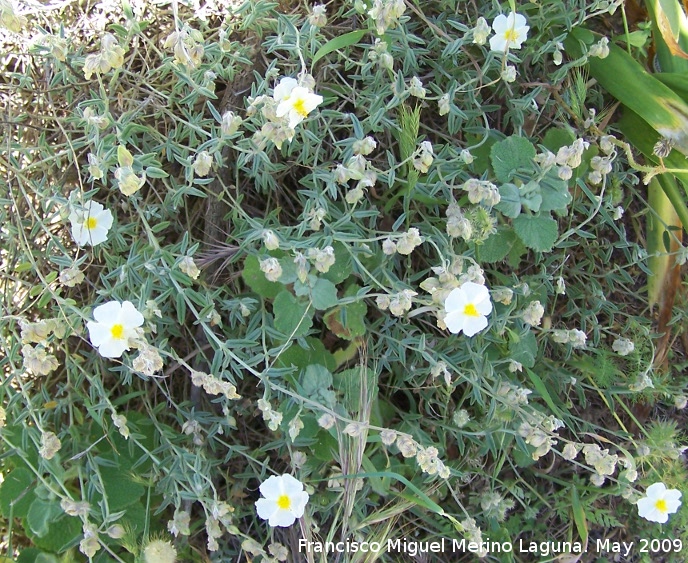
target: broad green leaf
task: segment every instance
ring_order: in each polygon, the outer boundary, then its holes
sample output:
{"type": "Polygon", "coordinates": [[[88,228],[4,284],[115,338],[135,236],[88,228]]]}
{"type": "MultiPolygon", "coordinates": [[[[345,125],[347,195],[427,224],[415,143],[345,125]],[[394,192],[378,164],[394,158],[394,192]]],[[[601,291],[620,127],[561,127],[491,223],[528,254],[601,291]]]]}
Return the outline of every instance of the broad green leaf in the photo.
{"type": "Polygon", "coordinates": [[[0,483],[0,511],[5,518],[21,518],[26,516],[31,505],[35,499],[35,495],[33,486],[34,480],[34,475],[30,470],[24,467],[20,467],[5,475],[2,483],[0,483]]]}
{"type": "MultiPolygon", "coordinates": [[[[326,325],[337,337],[347,340],[351,340],[363,336],[366,332],[365,318],[367,313],[367,305],[362,301],[358,301],[353,303],[338,306],[325,314],[324,319],[326,325]]],[[[353,284],[345,291],[345,297],[354,296],[361,287],[353,284]]]]}
{"type": "Polygon", "coordinates": [[[550,151],[556,154],[558,150],[562,147],[571,145],[576,139],[575,134],[568,128],[549,128],[542,140],[542,145],[550,151]]]}
{"type": "Polygon", "coordinates": [[[533,159],[536,155],[536,151],[533,145],[525,138],[518,136],[511,136],[493,145],[490,152],[490,157],[493,169],[498,180],[503,183],[510,182],[518,169],[533,169],[533,159]]]}
{"type": "Polygon", "coordinates": [[[284,289],[283,285],[277,282],[268,281],[265,277],[265,273],[261,271],[259,260],[255,255],[248,255],[244,262],[244,267],[242,271],[242,277],[248,288],[250,290],[265,298],[274,298],[278,293],[284,289]]]}
{"type": "Polygon", "coordinates": [[[518,217],[521,212],[521,198],[519,189],[514,183],[505,183],[499,187],[500,201],[495,206],[495,208],[506,216],[512,218],[518,217]]]}
{"type": "Polygon", "coordinates": [[[65,516],[57,521],[50,523],[47,533],[42,536],[35,535],[28,526],[25,529],[27,535],[31,540],[34,545],[43,550],[54,553],[61,553],[71,547],[78,544],[79,540],[83,537],[82,523],[79,518],[65,516]]]}
{"type": "Polygon", "coordinates": [[[557,222],[549,216],[543,216],[535,215],[531,216],[525,215],[521,215],[513,220],[514,230],[525,246],[534,250],[542,252],[551,250],[557,240],[558,232],[557,222]]]}
{"type": "Polygon", "coordinates": [[[521,203],[525,208],[534,213],[540,211],[543,199],[541,193],[541,189],[540,185],[537,181],[533,180],[524,185],[520,189],[521,203]]]}
{"type": "Polygon", "coordinates": [[[317,310],[325,310],[335,306],[338,303],[337,290],[333,283],[326,279],[319,278],[312,289],[311,296],[313,307],[317,310]]]}
{"type": "Polygon", "coordinates": [[[540,211],[564,211],[573,199],[569,191],[568,183],[558,177],[554,170],[550,170],[540,182],[540,193],[542,197],[542,203],[540,207],[540,211]]]}
{"type": "Polygon", "coordinates": [[[314,64],[322,58],[332,52],[357,44],[369,30],[363,29],[354,31],[338,36],[321,46],[314,55],[311,63],[314,64]]]}
{"type": "Polygon", "coordinates": [[[118,467],[107,467],[103,466],[98,469],[101,477],[110,513],[121,510],[131,504],[135,503],[145,492],[144,486],[134,481],[129,474],[118,467]]]}
{"type": "Polygon", "coordinates": [[[275,298],[273,303],[274,325],[276,329],[286,336],[300,337],[305,335],[312,325],[313,309],[307,304],[299,302],[288,290],[282,290],[275,298]]]}
{"type": "Polygon", "coordinates": [[[499,227],[496,232],[491,235],[485,240],[483,244],[476,245],[476,253],[480,262],[493,263],[503,260],[507,256],[517,239],[513,229],[505,227],[499,227]]]}
{"type": "Polygon", "coordinates": [[[49,524],[58,517],[64,514],[58,501],[46,501],[37,497],[30,505],[27,515],[26,520],[32,532],[41,538],[49,532],[49,524]]]}
{"type": "Polygon", "coordinates": [[[321,403],[330,408],[334,408],[336,398],[332,386],[333,378],[331,373],[324,366],[316,364],[308,366],[302,374],[301,379],[302,392],[309,398],[313,400],[321,403]]]}
{"type": "Polygon", "coordinates": [[[519,362],[526,368],[530,368],[534,367],[538,349],[536,339],[533,333],[529,331],[524,336],[520,336],[514,332],[510,331],[509,336],[510,343],[509,346],[509,357],[515,361],[519,362]]]}
{"type": "Polygon", "coordinates": [[[320,339],[306,336],[305,341],[309,348],[305,349],[296,342],[280,355],[276,363],[276,367],[286,367],[295,366],[299,368],[304,368],[311,364],[322,364],[330,370],[336,369],[336,363],[333,355],[325,347],[320,339]]]}

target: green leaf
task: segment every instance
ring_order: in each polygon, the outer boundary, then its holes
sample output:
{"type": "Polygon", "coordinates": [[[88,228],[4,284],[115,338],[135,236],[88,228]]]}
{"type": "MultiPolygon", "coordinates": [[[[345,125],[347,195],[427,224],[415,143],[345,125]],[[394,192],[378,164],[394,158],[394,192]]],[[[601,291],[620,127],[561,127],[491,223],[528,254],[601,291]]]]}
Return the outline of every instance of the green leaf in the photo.
{"type": "Polygon", "coordinates": [[[569,191],[568,183],[558,177],[554,170],[550,170],[540,182],[540,191],[542,198],[542,204],[539,211],[564,211],[571,202],[572,197],[569,191]]]}
{"type": "Polygon", "coordinates": [[[54,501],[46,501],[37,497],[32,503],[28,511],[26,519],[31,531],[41,538],[48,533],[50,523],[63,514],[63,512],[58,502],[54,501]]]}
{"type": "Polygon", "coordinates": [[[558,229],[557,222],[549,216],[545,216],[535,215],[531,216],[525,215],[521,215],[513,220],[514,230],[525,246],[534,250],[542,252],[551,250],[558,236],[558,229]]]}
{"type": "Polygon", "coordinates": [[[562,411],[554,402],[543,380],[534,372],[530,368],[525,369],[532,383],[534,388],[541,397],[556,416],[563,419],[566,418],[564,413],[562,411]]]}
{"type": "Polygon", "coordinates": [[[573,517],[580,538],[583,544],[586,544],[588,540],[588,529],[586,515],[584,507],[582,506],[576,486],[575,485],[571,487],[571,502],[573,517]]]}
{"type": "Polygon", "coordinates": [[[337,50],[342,49],[357,44],[369,30],[362,29],[350,32],[336,37],[320,47],[313,57],[312,64],[314,64],[323,57],[337,50]]]}
{"type": "Polygon", "coordinates": [[[288,367],[295,366],[302,369],[311,364],[322,364],[331,371],[336,368],[336,362],[333,355],[326,348],[320,339],[311,337],[306,337],[305,341],[309,348],[307,349],[296,343],[292,345],[280,355],[276,362],[276,367],[288,367]]]}
{"type": "Polygon", "coordinates": [[[521,199],[519,189],[514,183],[505,183],[499,187],[500,201],[495,206],[496,209],[508,217],[515,218],[519,216],[521,212],[521,199]]]}
{"type": "Polygon", "coordinates": [[[274,323],[275,329],[287,336],[299,337],[305,335],[312,325],[313,311],[309,305],[298,301],[288,290],[282,290],[275,298],[273,305],[274,323]]]}
{"type": "Polygon", "coordinates": [[[521,202],[524,207],[534,213],[537,213],[541,208],[543,197],[542,199],[540,184],[535,180],[529,182],[520,188],[521,202]]]}
{"type": "Polygon", "coordinates": [[[316,364],[308,366],[302,375],[301,382],[302,390],[305,395],[312,400],[319,402],[330,408],[335,407],[335,394],[331,387],[333,379],[331,373],[324,366],[316,364]]]}
{"type": "Polygon", "coordinates": [[[505,227],[499,227],[496,232],[491,235],[480,245],[476,245],[476,253],[480,262],[494,263],[503,260],[510,251],[517,239],[513,229],[505,227]]]}
{"type": "Polygon", "coordinates": [[[264,273],[260,268],[259,259],[253,255],[248,255],[244,262],[244,267],[242,271],[242,277],[247,287],[262,297],[270,299],[275,297],[279,292],[283,290],[284,286],[277,282],[272,282],[267,280],[264,273]]]}
{"type": "Polygon", "coordinates": [[[50,523],[49,528],[47,533],[41,537],[37,535],[28,527],[25,528],[27,535],[36,546],[43,550],[54,553],[61,553],[77,543],[79,539],[83,536],[81,519],[77,518],[65,516],[58,521],[50,523]]]}
{"type": "Polygon", "coordinates": [[[116,512],[136,502],[145,492],[144,486],[132,480],[132,478],[119,467],[100,467],[99,471],[107,499],[108,508],[110,512],[116,512]]]}
{"type": "Polygon", "coordinates": [[[338,303],[337,290],[334,284],[330,281],[325,279],[319,278],[312,289],[311,294],[311,298],[313,306],[316,310],[325,310],[335,306],[338,303]]]}
{"type": "Polygon", "coordinates": [[[533,333],[529,331],[526,335],[520,337],[514,332],[509,332],[509,338],[510,342],[509,349],[509,357],[513,360],[521,363],[523,367],[530,368],[534,367],[538,349],[536,339],[533,333]]]}
{"type": "Polygon", "coordinates": [[[568,146],[574,142],[576,138],[575,134],[569,128],[549,128],[542,141],[542,145],[550,151],[556,154],[561,147],[568,146]]]}
{"type": "MultiPolygon", "coordinates": [[[[365,318],[367,313],[367,305],[362,301],[339,306],[326,313],[324,319],[326,326],[338,337],[347,340],[351,340],[363,336],[366,332],[365,318]]],[[[353,284],[345,291],[345,297],[355,296],[360,288],[357,284],[353,284]]]]}
{"type": "Polygon", "coordinates": [[[516,171],[520,169],[533,169],[533,159],[536,155],[535,147],[525,138],[518,136],[512,136],[493,145],[490,154],[491,163],[496,176],[499,181],[505,183],[510,181],[514,176],[516,171]]]}
{"type": "Polygon", "coordinates": [[[34,477],[33,473],[23,466],[12,471],[4,477],[4,481],[0,485],[0,511],[5,518],[21,518],[26,516],[31,505],[36,498],[33,485],[34,481],[34,477]]]}

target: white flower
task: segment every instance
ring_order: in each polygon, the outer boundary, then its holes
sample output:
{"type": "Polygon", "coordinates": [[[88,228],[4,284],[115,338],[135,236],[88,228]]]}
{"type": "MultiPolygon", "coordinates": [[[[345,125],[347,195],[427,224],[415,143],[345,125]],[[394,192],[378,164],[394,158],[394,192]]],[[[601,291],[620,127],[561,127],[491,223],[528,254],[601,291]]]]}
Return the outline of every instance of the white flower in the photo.
{"type": "Polygon", "coordinates": [[[668,519],[668,515],[676,512],[681,504],[680,500],[682,493],[675,489],[667,489],[663,483],[659,482],[648,487],[646,491],[646,496],[637,501],[639,516],[653,522],[666,523],[668,519]]]}
{"type": "Polygon", "coordinates": [[[43,459],[49,460],[53,458],[61,448],[61,442],[57,436],[52,432],[44,432],[41,437],[41,447],[39,450],[39,454],[43,459]]]}
{"type": "Polygon", "coordinates": [[[489,292],[485,286],[470,282],[466,282],[462,286],[452,290],[445,301],[445,308],[446,314],[444,321],[451,333],[456,334],[463,331],[466,336],[471,337],[486,328],[488,324],[487,317],[492,310],[492,304],[490,300],[489,292]]]}
{"type": "Polygon", "coordinates": [[[131,302],[125,301],[121,304],[116,301],[111,301],[95,308],[93,314],[96,322],[90,321],[86,324],[91,342],[98,350],[101,356],[108,358],[119,358],[124,351],[130,349],[129,339],[136,336],[136,329],[144,324],[144,317],[134,306],[131,302]]]}
{"type": "Polygon", "coordinates": [[[445,93],[439,98],[438,103],[439,115],[442,116],[448,114],[450,110],[450,98],[448,93],[445,93]]]}
{"type": "Polygon", "coordinates": [[[283,77],[275,88],[273,96],[278,105],[275,112],[277,117],[287,117],[289,123],[288,127],[292,129],[307,117],[310,112],[323,102],[323,97],[314,93],[307,88],[298,85],[297,81],[290,77],[283,77]]]}
{"type": "Polygon", "coordinates": [[[352,147],[354,154],[359,155],[368,155],[374,151],[377,146],[377,142],[374,138],[370,136],[366,136],[365,138],[358,140],[354,142],[352,147]]]}
{"type": "Polygon", "coordinates": [[[523,312],[521,316],[526,324],[533,326],[539,326],[541,322],[542,317],[544,314],[544,308],[540,301],[532,301],[528,306],[523,312]]]}
{"type": "Polygon", "coordinates": [[[500,51],[505,52],[510,49],[520,49],[522,42],[526,40],[529,26],[527,26],[525,17],[512,11],[508,17],[503,14],[498,15],[492,23],[492,27],[496,35],[490,38],[490,47],[492,51],[500,51]]]}
{"type": "Polygon", "coordinates": [[[213,157],[206,151],[200,151],[196,156],[192,165],[194,170],[197,175],[203,177],[207,176],[210,171],[213,161],[213,157]]]}
{"type": "Polygon", "coordinates": [[[434,153],[432,145],[430,141],[423,141],[416,153],[417,156],[413,159],[413,165],[415,169],[424,174],[428,172],[429,168],[432,164],[434,159],[434,153]]]}
{"type": "Polygon", "coordinates": [[[303,484],[290,475],[286,474],[281,476],[272,476],[260,485],[260,492],[264,496],[255,503],[258,516],[267,521],[270,526],[288,527],[303,515],[309,496],[303,489],[303,484]]]}
{"type": "Polygon", "coordinates": [[[484,17],[479,17],[473,30],[473,43],[479,45],[484,45],[490,32],[490,28],[487,23],[484,17]]]}
{"type": "Polygon", "coordinates": [[[263,231],[262,234],[263,244],[267,250],[274,250],[279,248],[280,243],[279,239],[273,231],[268,229],[263,231]]]}
{"type": "Polygon", "coordinates": [[[231,111],[227,111],[222,115],[221,130],[223,135],[229,136],[235,133],[241,125],[243,121],[241,117],[236,115],[231,111]]]}
{"type": "Polygon", "coordinates": [[[279,262],[276,258],[271,257],[260,261],[260,268],[263,273],[268,281],[276,282],[282,274],[282,268],[279,262]]]}
{"type": "Polygon", "coordinates": [[[322,27],[326,25],[327,21],[326,10],[326,6],[321,4],[312,6],[312,11],[308,19],[310,24],[316,27],[322,27]]]}
{"type": "Polygon", "coordinates": [[[419,98],[425,98],[426,94],[426,90],[423,86],[422,80],[415,76],[411,78],[408,89],[410,95],[419,98]]]}
{"type": "Polygon", "coordinates": [[[602,37],[599,42],[592,45],[589,50],[589,56],[594,57],[598,57],[602,59],[606,58],[609,54],[609,39],[606,37],[602,37]]]}
{"type": "Polygon", "coordinates": [[[191,256],[184,256],[178,264],[179,269],[185,274],[194,280],[198,278],[200,274],[200,271],[191,256]]]}
{"type": "Polygon", "coordinates": [[[516,80],[517,74],[515,66],[511,65],[506,65],[505,69],[501,73],[501,77],[505,82],[510,83],[514,82],[516,80]]]}
{"type": "Polygon", "coordinates": [[[83,207],[74,209],[69,216],[72,227],[72,235],[75,241],[79,246],[83,246],[87,244],[94,246],[107,240],[107,234],[113,223],[113,216],[110,210],[106,209],[99,203],[91,200],[87,202],[83,207]]]}
{"type": "Polygon", "coordinates": [[[178,553],[169,541],[157,540],[153,540],[144,548],[143,553],[144,563],[174,563],[178,553]]]}
{"type": "Polygon", "coordinates": [[[625,356],[629,354],[634,351],[635,347],[633,342],[629,339],[625,338],[617,338],[612,345],[612,349],[620,355],[625,356]]]}

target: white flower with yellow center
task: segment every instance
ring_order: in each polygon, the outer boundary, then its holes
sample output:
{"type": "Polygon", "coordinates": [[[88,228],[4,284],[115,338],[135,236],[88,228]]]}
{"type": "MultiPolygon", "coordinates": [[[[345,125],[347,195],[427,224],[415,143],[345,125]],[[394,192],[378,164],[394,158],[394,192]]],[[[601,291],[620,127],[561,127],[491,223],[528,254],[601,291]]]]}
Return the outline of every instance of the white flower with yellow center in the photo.
{"type": "Polygon", "coordinates": [[[679,508],[681,504],[680,500],[682,493],[675,489],[667,489],[663,483],[659,482],[648,487],[646,491],[646,496],[637,501],[639,516],[653,522],[664,523],[668,522],[668,515],[676,512],[679,508]]]}
{"type": "Polygon", "coordinates": [[[498,15],[493,22],[492,25],[495,35],[489,41],[491,50],[505,52],[511,49],[520,49],[522,42],[526,40],[529,26],[527,26],[525,17],[512,11],[508,17],[503,14],[498,15]]]}
{"type": "Polygon", "coordinates": [[[124,351],[130,349],[130,339],[136,337],[137,333],[136,329],[144,324],[144,317],[134,306],[131,302],[125,301],[121,304],[116,301],[111,301],[95,308],[93,314],[95,321],[88,321],[87,326],[91,343],[97,348],[101,356],[108,358],[119,358],[124,351]]]}
{"type": "Polygon", "coordinates": [[[105,209],[100,203],[93,201],[88,201],[84,206],[73,210],[69,216],[72,227],[72,235],[75,241],[79,246],[83,246],[87,244],[94,246],[103,242],[107,239],[107,234],[113,223],[113,216],[110,210],[105,209]]]}
{"type": "Polygon", "coordinates": [[[275,88],[273,96],[274,100],[278,103],[275,114],[278,118],[288,117],[288,126],[292,129],[302,121],[319,105],[323,102],[323,97],[314,93],[308,88],[298,85],[297,81],[290,77],[283,77],[275,88]]]}
{"type": "Polygon", "coordinates": [[[303,484],[290,475],[286,474],[281,476],[272,476],[260,485],[260,492],[264,496],[255,503],[258,516],[267,521],[270,526],[288,527],[303,515],[309,496],[303,489],[303,484]]]}
{"type": "Polygon", "coordinates": [[[485,329],[488,324],[487,315],[491,314],[492,308],[488,289],[484,286],[473,282],[466,282],[460,287],[454,289],[450,292],[445,301],[445,308],[446,314],[444,321],[451,333],[457,334],[462,331],[466,336],[470,337],[485,329]]]}

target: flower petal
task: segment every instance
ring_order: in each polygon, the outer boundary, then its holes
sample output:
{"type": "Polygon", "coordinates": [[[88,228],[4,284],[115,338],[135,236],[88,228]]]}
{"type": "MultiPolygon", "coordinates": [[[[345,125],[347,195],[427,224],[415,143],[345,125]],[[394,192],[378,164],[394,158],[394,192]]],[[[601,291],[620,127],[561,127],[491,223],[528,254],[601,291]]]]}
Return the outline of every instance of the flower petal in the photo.
{"type": "Polygon", "coordinates": [[[281,475],[281,479],[283,490],[283,494],[286,494],[291,497],[300,494],[303,490],[303,484],[292,476],[288,474],[281,475]]]}
{"type": "Polygon", "coordinates": [[[111,337],[110,330],[106,325],[98,323],[91,321],[87,322],[87,328],[89,332],[89,338],[94,347],[98,347],[102,345],[105,341],[111,337]]]}
{"type": "Polygon", "coordinates": [[[130,301],[124,301],[121,307],[121,311],[118,318],[120,322],[128,328],[143,326],[144,321],[144,317],[135,307],[130,301]]]}
{"type": "Polygon", "coordinates": [[[116,301],[110,301],[95,308],[93,314],[96,321],[109,325],[117,322],[122,307],[120,303],[116,301]]]}
{"type": "Polygon", "coordinates": [[[282,480],[277,476],[271,476],[265,481],[260,485],[259,489],[262,495],[267,499],[277,499],[282,493],[282,480]]]}
{"type": "Polygon", "coordinates": [[[483,316],[475,317],[469,317],[467,316],[464,322],[463,331],[466,336],[471,337],[486,328],[488,324],[487,318],[483,316]]]}
{"type": "Polygon", "coordinates": [[[98,350],[101,355],[106,358],[119,358],[125,350],[129,350],[128,341],[127,339],[119,339],[109,338],[99,346],[98,350]]]}
{"type": "Polygon", "coordinates": [[[296,520],[296,516],[289,511],[279,509],[274,513],[273,513],[268,522],[270,526],[287,527],[291,526],[296,520]]]}
{"type": "Polygon", "coordinates": [[[260,518],[266,520],[271,519],[275,513],[280,509],[273,500],[269,500],[265,498],[262,498],[255,502],[257,513],[260,518]]]}

